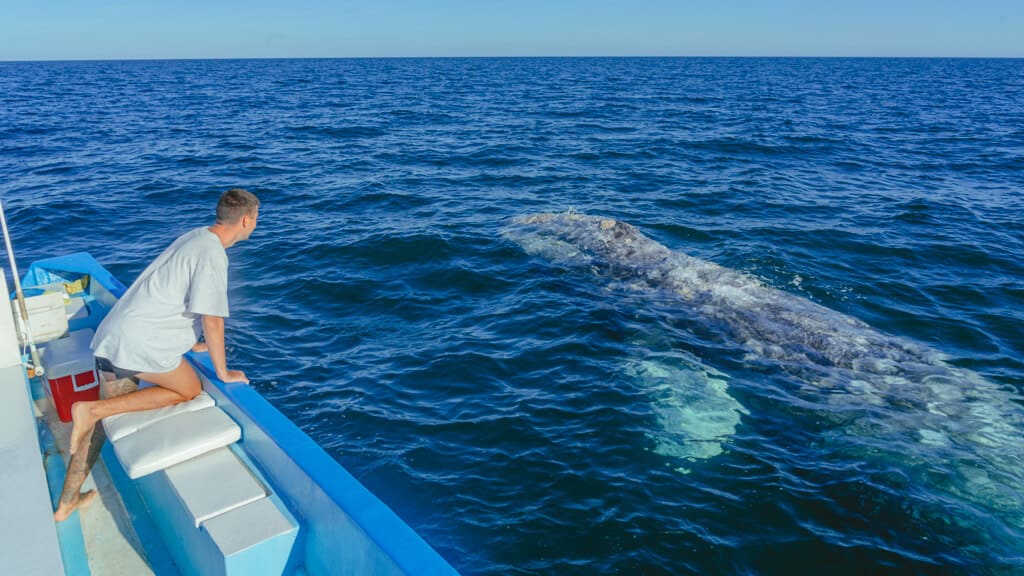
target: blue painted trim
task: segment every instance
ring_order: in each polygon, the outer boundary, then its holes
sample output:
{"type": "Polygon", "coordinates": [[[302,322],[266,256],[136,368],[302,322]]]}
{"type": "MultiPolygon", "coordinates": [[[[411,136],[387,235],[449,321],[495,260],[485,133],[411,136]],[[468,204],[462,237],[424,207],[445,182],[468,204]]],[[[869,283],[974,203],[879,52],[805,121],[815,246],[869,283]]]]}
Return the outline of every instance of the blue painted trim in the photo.
{"type": "MultiPolygon", "coordinates": [[[[64,570],[66,576],[91,576],[78,510],[76,510],[65,521],[55,524],[64,570]]],[[[38,431],[43,463],[53,509],[55,510],[61,495],[66,469],[61,453],[51,432],[45,422],[37,420],[38,431]]]]}
{"type": "Polygon", "coordinates": [[[120,298],[127,289],[124,285],[88,253],[82,252],[73,254],[34,261],[20,281],[26,287],[50,283],[54,281],[52,271],[56,272],[63,271],[90,275],[93,281],[97,281],[104,285],[115,297],[120,298]]]}
{"type": "MultiPolygon", "coordinates": [[[[66,575],[88,576],[90,572],[78,511],[77,510],[62,523],[54,523],[66,575]]],[[[51,506],[55,510],[62,491],[66,467],[55,439],[47,424],[42,419],[36,418],[36,424],[41,456],[51,500],[51,506]]],[[[29,379],[25,377],[25,382],[33,401],[46,396],[41,380],[37,378],[29,379]]],[[[27,357],[23,355],[22,362],[27,361],[27,357]]]]}

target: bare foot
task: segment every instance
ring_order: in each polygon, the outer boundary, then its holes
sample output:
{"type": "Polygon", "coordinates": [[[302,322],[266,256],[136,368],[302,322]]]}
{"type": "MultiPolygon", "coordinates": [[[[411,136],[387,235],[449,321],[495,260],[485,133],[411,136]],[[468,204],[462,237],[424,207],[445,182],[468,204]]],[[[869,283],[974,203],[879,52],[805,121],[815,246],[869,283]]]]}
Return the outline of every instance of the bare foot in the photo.
{"type": "Polygon", "coordinates": [[[208,352],[208,347],[207,343],[203,342],[198,342],[190,349],[194,352],[199,353],[208,352]]]}
{"type": "Polygon", "coordinates": [[[61,522],[67,519],[75,510],[87,507],[98,495],[96,490],[89,490],[89,491],[78,494],[72,502],[61,502],[54,514],[54,518],[56,522],[61,522]]]}
{"type": "Polygon", "coordinates": [[[91,434],[96,424],[96,419],[93,417],[90,409],[92,402],[82,401],[74,403],[71,408],[73,424],[71,433],[69,453],[73,456],[78,449],[82,439],[91,434]]]}

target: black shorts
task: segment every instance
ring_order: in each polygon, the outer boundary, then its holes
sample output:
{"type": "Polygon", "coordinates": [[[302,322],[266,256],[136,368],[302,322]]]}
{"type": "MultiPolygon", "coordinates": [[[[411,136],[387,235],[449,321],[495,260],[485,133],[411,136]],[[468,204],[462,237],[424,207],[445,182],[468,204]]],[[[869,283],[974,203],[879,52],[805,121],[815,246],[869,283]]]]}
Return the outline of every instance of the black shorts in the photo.
{"type": "Polygon", "coordinates": [[[102,357],[96,356],[95,359],[97,371],[106,372],[110,372],[114,374],[116,378],[130,378],[136,381],[140,380],[137,376],[143,372],[137,371],[124,369],[114,366],[110,360],[102,357]]]}

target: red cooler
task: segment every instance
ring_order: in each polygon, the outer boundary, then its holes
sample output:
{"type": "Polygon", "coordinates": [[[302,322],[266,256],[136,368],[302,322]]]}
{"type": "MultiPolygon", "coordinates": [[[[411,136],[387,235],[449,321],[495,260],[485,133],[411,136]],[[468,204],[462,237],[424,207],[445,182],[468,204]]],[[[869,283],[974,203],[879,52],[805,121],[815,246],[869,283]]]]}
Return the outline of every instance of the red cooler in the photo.
{"type": "Polygon", "coordinates": [[[66,337],[51,341],[44,348],[41,360],[44,370],[44,377],[48,383],[51,398],[61,421],[66,422],[71,421],[71,406],[78,401],[99,400],[99,382],[95,368],[94,356],[89,346],[94,333],[91,329],[73,331],[66,337]]]}

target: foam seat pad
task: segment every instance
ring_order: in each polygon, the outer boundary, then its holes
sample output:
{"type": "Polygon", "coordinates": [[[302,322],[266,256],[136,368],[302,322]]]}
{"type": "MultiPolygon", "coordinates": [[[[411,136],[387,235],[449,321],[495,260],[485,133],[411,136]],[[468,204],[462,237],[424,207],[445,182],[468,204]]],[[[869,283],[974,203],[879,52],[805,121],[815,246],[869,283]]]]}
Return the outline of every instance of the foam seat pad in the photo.
{"type": "Polygon", "coordinates": [[[115,453],[130,478],[135,479],[236,442],[241,436],[241,429],[227,414],[215,406],[182,413],[154,422],[112,442],[115,453]]]}
{"type": "Polygon", "coordinates": [[[107,438],[111,441],[116,441],[147,426],[164,419],[169,418],[187,412],[191,412],[214,406],[216,401],[204,391],[191,400],[171,406],[150,410],[118,414],[104,418],[102,422],[107,438]]]}

